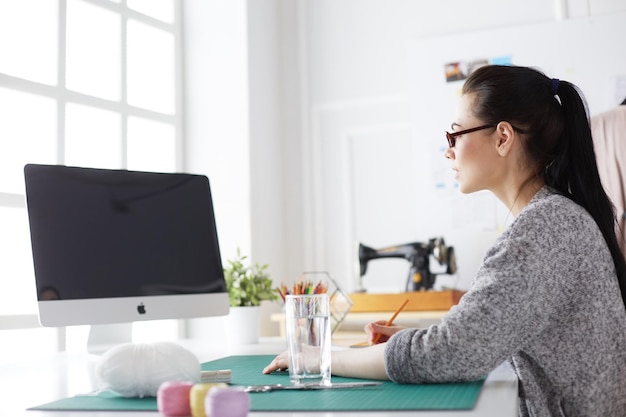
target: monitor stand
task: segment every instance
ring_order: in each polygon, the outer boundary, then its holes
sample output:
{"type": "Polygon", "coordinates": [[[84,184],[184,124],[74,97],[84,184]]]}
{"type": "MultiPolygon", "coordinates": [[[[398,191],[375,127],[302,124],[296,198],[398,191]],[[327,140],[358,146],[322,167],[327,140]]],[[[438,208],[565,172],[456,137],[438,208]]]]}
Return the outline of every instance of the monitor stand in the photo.
{"type": "Polygon", "coordinates": [[[87,343],[87,352],[94,354],[101,354],[112,347],[121,344],[132,342],[132,323],[122,323],[118,324],[91,325],[87,343]]]}

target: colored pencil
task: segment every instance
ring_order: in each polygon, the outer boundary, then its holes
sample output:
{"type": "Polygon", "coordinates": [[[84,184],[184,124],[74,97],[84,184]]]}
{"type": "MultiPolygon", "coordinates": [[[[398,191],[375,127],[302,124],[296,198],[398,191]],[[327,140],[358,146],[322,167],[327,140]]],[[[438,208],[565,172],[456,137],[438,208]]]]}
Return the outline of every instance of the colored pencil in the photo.
{"type": "Polygon", "coordinates": [[[286,297],[286,296],[291,294],[296,295],[306,295],[323,294],[327,293],[328,288],[327,284],[321,281],[316,284],[312,281],[299,281],[293,284],[291,292],[285,284],[282,284],[278,287],[276,289],[284,302],[286,297]]]}

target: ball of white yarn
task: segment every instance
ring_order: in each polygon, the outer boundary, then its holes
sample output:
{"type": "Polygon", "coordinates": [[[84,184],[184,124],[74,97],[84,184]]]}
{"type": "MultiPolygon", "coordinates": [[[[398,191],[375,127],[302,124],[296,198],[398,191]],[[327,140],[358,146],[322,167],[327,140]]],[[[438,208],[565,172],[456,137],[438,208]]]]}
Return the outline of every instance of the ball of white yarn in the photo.
{"type": "Polygon", "coordinates": [[[200,381],[200,363],[193,353],[179,345],[169,342],[156,342],[137,344],[129,343],[114,347],[104,353],[96,367],[96,374],[103,389],[110,389],[126,397],[139,397],[152,396],[156,397],[159,386],[164,382],[171,381],[188,381],[196,383],[200,381]]]}

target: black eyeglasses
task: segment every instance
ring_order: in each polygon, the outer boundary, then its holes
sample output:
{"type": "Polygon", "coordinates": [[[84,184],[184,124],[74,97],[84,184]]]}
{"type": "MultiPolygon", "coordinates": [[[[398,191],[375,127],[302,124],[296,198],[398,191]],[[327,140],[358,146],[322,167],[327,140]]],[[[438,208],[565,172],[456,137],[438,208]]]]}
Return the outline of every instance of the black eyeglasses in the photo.
{"type": "Polygon", "coordinates": [[[456,138],[461,135],[489,128],[493,128],[497,126],[489,123],[488,125],[484,125],[477,127],[450,133],[446,131],[446,137],[448,141],[449,147],[450,148],[454,148],[456,143],[456,138]]]}

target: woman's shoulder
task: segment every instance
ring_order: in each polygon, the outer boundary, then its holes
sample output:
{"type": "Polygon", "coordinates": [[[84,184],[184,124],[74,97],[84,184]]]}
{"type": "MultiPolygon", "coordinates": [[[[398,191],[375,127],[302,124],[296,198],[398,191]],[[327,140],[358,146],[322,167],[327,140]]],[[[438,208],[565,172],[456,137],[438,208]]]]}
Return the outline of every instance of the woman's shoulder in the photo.
{"type": "Polygon", "coordinates": [[[549,186],[543,186],[536,194],[522,211],[517,219],[522,223],[529,222],[544,222],[551,223],[556,221],[561,226],[571,223],[575,225],[581,226],[585,224],[595,224],[590,214],[581,206],[566,196],[563,195],[549,186]]]}
{"type": "Polygon", "coordinates": [[[526,244],[530,241],[540,245],[571,244],[582,241],[604,242],[601,233],[596,223],[589,213],[581,206],[566,196],[545,185],[533,198],[507,230],[502,237],[505,241],[512,239],[526,244]]]}

